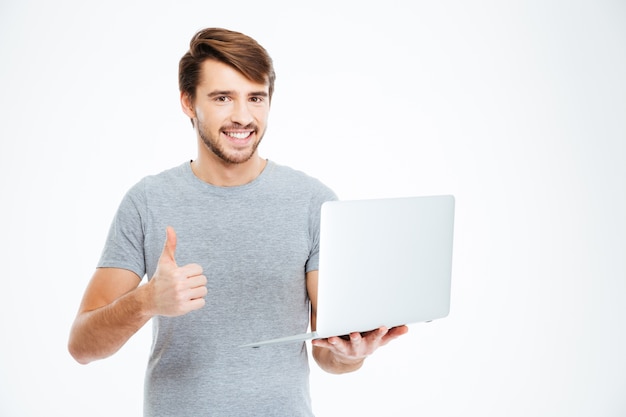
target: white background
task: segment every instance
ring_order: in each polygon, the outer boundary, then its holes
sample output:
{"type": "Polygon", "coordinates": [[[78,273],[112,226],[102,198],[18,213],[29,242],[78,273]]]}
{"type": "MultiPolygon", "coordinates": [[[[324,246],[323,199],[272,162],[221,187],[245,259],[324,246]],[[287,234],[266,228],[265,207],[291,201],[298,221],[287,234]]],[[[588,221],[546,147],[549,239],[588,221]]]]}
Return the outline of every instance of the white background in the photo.
{"type": "Polygon", "coordinates": [[[312,391],[315,411],[319,416],[354,415],[416,416],[624,416],[626,408],[626,3],[617,0],[545,1],[318,1],[314,2],[224,1],[64,1],[3,0],[0,4],[0,319],[0,416],[136,416],[141,414],[143,375],[150,343],[149,325],[113,357],[87,366],[76,365],[65,350],[68,332],[82,294],[97,261],[111,218],[125,190],[141,178],[195,157],[195,136],[178,103],[177,64],[195,30],[220,25],[255,37],[273,56],[278,77],[268,132],[260,154],[320,178],[344,198],[444,194],[457,196],[452,308],[448,319],[411,326],[409,335],[377,352],[360,372],[344,376],[325,375],[312,365],[312,391]]]}

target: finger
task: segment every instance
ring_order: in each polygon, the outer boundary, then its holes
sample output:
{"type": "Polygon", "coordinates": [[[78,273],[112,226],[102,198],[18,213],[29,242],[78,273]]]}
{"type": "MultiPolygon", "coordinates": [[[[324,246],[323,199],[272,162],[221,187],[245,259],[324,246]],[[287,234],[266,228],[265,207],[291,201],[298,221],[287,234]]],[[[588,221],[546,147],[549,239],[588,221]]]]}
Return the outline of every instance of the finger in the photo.
{"type": "Polygon", "coordinates": [[[396,338],[405,334],[408,333],[409,329],[407,325],[401,325],[403,326],[399,326],[391,328],[387,334],[388,337],[392,338],[396,338]]]}
{"type": "Polygon", "coordinates": [[[178,273],[186,278],[194,277],[195,276],[199,276],[203,274],[203,267],[197,264],[188,264],[179,268],[178,273]]]}
{"type": "Polygon", "coordinates": [[[381,338],[388,334],[389,330],[389,328],[384,326],[380,328],[375,332],[376,337],[380,339],[381,338]]]}
{"type": "Polygon", "coordinates": [[[327,339],[330,344],[337,347],[344,347],[350,343],[350,336],[349,334],[347,338],[345,338],[340,336],[336,336],[330,337],[327,339]]]}
{"type": "Polygon", "coordinates": [[[341,338],[335,337],[329,337],[331,338],[320,339],[316,339],[312,340],[312,344],[315,346],[331,349],[335,348],[335,346],[339,343],[340,339],[341,338]]]}
{"type": "Polygon", "coordinates": [[[357,344],[361,343],[362,339],[362,337],[360,333],[358,332],[352,332],[354,333],[350,333],[349,338],[350,336],[350,342],[353,344],[357,344]]]}
{"type": "Polygon", "coordinates": [[[206,287],[204,286],[198,286],[200,287],[195,287],[190,290],[189,293],[189,300],[194,300],[198,299],[203,298],[207,295],[208,291],[206,287]]]}
{"type": "Polygon", "coordinates": [[[170,225],[166,229],[166,238],[163,250],[160,258],[158,263],[168,263],[176,265],[175,256],[176,247],[177,243],[177,237],[174,229],[170,225]]]}
{"type": "Polygon", "coordinates": [[[195,288],[202,287],[206,288],[207,281],[206,276],[202,275],[198,275],[191,277],[187,278],[186,282],[187,288],[195,288]]]}
{"type": "Polygon", "coordinates": [[[383,337],[387,334],[388,330],[389,329],[384,326],[373,330],[361,333],[362,338],[363,338],[369,341],[373,341],[379,339],[383,337]]]}
{"type": "Polygon", "coordinates": [[[204,298],[200,297],[202,298],[198,298],[192,299],[190,300],[187,306],[188,306],[189,311],[201,309],[204,306],[206,302],[204,298]]]}
{"type": "Polygon", "coordinates": [[[406,326],[398,326],[390,329],[381,337],[381,346],[385,345],[391,341],[407,333],[408,331],[408,327],[406,326]]]}

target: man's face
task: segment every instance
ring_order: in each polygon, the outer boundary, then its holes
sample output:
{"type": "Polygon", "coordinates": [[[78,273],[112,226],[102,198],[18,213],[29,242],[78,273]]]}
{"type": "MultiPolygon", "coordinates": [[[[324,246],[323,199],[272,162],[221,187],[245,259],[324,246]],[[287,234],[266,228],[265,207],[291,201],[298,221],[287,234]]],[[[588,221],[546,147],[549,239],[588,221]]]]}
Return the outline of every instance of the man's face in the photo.
{"type": "Polygon", "coordinates": [[[200,82],[196,89],[196,98],[190,105],[192,112],[189,116],[193,118],[200,139],[205,148],[199,151],[209,151],[210,156],[215,157],[228,164],[240,164],[248,161],[254,156],[265,132],[270,107],[269,90],[267,84],[259,84],[248,79],[230,66],[214,60],[207,60],[202,63],[200,82]]]}

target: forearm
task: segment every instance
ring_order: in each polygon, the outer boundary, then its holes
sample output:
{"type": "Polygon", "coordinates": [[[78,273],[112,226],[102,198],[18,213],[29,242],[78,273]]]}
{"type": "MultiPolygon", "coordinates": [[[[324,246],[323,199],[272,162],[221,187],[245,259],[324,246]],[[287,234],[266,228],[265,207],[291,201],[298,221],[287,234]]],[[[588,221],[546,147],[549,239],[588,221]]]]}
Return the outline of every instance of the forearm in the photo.
{"type": "Polygon", "coordinates": [[[148,308],[148,296],[146,286],[140,286],[109,304],[93,310],[79,313],[71,329],[68,348],[72,356],[81,364],[86,364],[95,360],[106,358],[119,350],[152,316],[148,308]]]}
{"type": "Polygon", "coordinates": [[[364,362],[365,358],[355,359],[346,358],[339,355],[329,349],[313,345],[312,350],[313,357],[320,368],[329,373],[336,374],[341,374],[355,371],[361,368],[364,362]]]}

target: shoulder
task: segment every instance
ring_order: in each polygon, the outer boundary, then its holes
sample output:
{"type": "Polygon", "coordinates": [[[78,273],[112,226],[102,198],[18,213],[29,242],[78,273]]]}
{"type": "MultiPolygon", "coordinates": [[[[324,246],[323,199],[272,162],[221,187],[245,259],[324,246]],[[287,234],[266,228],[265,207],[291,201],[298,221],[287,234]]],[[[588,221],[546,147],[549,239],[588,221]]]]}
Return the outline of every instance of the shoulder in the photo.
{"type": "Polygon", "coordinates": [[[188,180],[186,171],[191,169],[187,167],[188,162],[165,170],[158,173],[145,176],[132,186],[129,190],[129,194],[134,195],[149,194],[164,188],[180,186],[183,183],[188,180]]]}
{"type": "Polygon", "coordinates": [[[280,183],[280,185],[291,192],[304,193],[312,195],[324,200],[332,200],[337,199],[336,195],[332,189],[318,179],[300,170],[295,169],[285,165],[281,165],[270,161],[271,167],[271,172],[272,180],[280,183]]]}
{"type": "Polygon", "coordinates": [[[159,173],[145,176],[138,181],[127,190],[122,200],[121,205],[122,208],[133,208],[141,212],[151,201],[162,199],[176,191],[181,189],[186,180],[185,173],[185,163],[176,167],[165,170],[159,173]]]}
{"type": "Polygon", "coordinates": [[[191,171],[189,161],[182,164],[168,169],[156,174],[145,176],[138,184],[147,187],[161,187],[165,185],[172,184],[174,185],[184,181],[188,180],[188,176],[191,171]]]}

